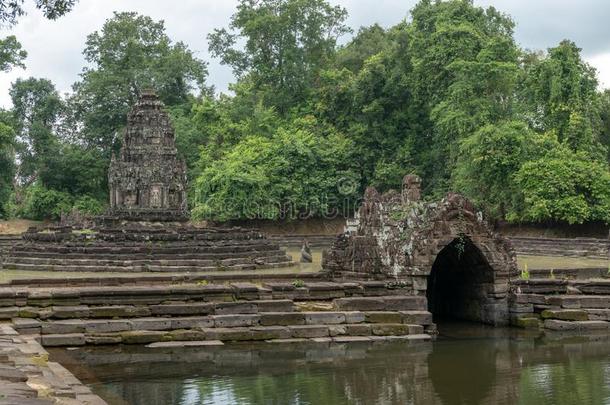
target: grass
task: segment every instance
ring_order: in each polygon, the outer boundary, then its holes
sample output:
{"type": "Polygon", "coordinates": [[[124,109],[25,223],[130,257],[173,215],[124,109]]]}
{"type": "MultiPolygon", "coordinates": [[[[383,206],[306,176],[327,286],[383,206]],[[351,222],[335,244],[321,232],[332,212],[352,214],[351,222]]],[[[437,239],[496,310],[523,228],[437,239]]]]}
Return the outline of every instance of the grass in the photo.
{"type": "Polygon", "coordinates": [[[517,256],[518,267],[522,270],[527,266],[530,270],[535,269],[551,269],[580,268],[591,268],[610,267],[610,262],[606,259],[598,259],[582,257],[566,257],[544,256],[524,256],[517,256]]]}

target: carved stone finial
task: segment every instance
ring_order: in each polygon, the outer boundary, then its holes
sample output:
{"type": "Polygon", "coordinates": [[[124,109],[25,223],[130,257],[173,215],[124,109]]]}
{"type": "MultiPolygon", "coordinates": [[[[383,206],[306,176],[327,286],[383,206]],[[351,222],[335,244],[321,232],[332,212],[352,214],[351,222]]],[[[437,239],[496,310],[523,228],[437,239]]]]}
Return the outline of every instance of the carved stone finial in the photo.
{"type": "Polygon", "coordinates": [[[410,202],[419,201],[421,197],[421,178],[414,174],[409,174],[404,176],[402,184],[402,202],[405,203],[410,202]]]}

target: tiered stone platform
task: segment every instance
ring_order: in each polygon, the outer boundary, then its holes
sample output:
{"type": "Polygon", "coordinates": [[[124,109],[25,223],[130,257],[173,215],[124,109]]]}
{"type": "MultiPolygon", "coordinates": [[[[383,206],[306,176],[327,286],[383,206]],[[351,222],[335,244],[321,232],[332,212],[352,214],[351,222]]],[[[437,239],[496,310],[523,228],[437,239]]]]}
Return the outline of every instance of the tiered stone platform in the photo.
{"type": "Polygon", "coordinates": [[[104,227],[94,230],[75,229],[71,227],[52,227],[41,229],[31,229],[23,235],[23,240],[15,244],[5,258],[3,265],[3,269],[46,271],[119,272],[197,272],[232,270],[251,270],[292,266],[291,258],[275,243],[270,241],[258,231],[238,228],[199,228],[184,226],[132,226],[130,227],[104,227]]]}
{"type": "Polygon", "coordinates": [[[510,301],[511,323],[516,326],[534,328],[542,327],[555,331],[575,331],[580,332],[601,331],[610,332],[610,280],[598,279],[573,280],[547,279],[513,280],[513,288],[515,292],[510,301]]]}
{"type": "Polygon", "coordinates": [[[10,251],[13,246],[17,243],[21,241],[21,234],[0,234],[0,262],[1,264],[4,258],[10,251]]]}
{"type": "Polygon", "coordinates": [[[430,339],[429,333],[435,332],[432,316],[426,309],[426,297],[405,295],[401,288],[393,288],[383,282],[338,283],[334,282],[304,282],[297,280],[292,282],[278,281],[262,281],[258,284],[242,282],[218,283],[202,283],[186,285],[163,284],[127,286],[25,287],[0,287],[0,318],[10,320],[17,331],[40,340],[43,346],[76,346],[88,344],[153,344],[153,346],[212,345],[228,341],[296,342],[308,340],[332,342],[367,341],[386,339],[430,339]]]}
{"type": "Polygon", "coordinates": [[[509,237],[517,254],[522,255],[561,256],[576,257],[599,258],[605,259],[610,257],[610,240],[606,239],[586,238],[555,238],[533,237],[516,237],[509,237]]]}

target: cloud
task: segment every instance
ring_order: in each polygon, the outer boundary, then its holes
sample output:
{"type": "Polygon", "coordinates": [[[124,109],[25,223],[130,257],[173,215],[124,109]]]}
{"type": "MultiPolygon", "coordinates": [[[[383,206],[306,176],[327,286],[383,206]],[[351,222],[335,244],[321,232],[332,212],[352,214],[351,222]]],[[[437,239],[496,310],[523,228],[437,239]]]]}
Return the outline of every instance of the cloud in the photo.
{"type": "MultiPolygon", "coordinates": [[[[29,53],[26,70],[16,69],[8,73],[0,73],[0,106],[11,106],[8,91],[11,82],[20,77],[45,77],[51,79],[62,92],[69,91],[85,63],[82,53],[87,35],[101,28],[105,20],[112,16],[113,11],[134,11],[164,21],[169,35],[174,41],[183,41],[201,58],[209,62],[209,82],[221,90],[226,90],[228,85],[233,79],[230,68],[221,65],[208,54],[206,35],[215,28],[227,26],[238,0],[184,0],[171,2],[163,0],[81,0],[71,13],[55,21],[48,21],[28,2],[28,15],[22,18],[17,26],[3,31],[3,35],[14,34],[29,53]]],[[[511,15],[517,24],[514,36],[522,47],[533,49],[544,49],[554,46],[565,37],[574,40],[583,50],[583,55],[599,72],[601,81],[605,87],[610,87],[610,42],[606,40],[610,35],[610,2],[602,0],[476,0],[474,4],[486,7],[492,6],[511,15]]],[[[417,0],[329,0],[334,4],[339,4],[348,9],[349,15],[348,23],[356,32],[359,27],[378,23],[384,26],[392,26],[407,17],[417,0]]]]}

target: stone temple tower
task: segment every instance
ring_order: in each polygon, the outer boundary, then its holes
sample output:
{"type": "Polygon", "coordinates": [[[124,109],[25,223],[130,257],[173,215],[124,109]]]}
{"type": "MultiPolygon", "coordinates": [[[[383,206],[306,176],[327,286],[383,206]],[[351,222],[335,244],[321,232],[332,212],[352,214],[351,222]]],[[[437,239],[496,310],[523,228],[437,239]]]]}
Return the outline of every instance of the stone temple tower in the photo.
{"type": "Polygon", "coordinates": [[[110,215],[116,219],[154,221],[182,221],[188,218],[186,194],[186,166],[184,161],[177,156],[173,128],[168,115],[164,110],[164,105],[152,90],[145,90],[128,115],[123,137],[123,141],[119,156],[112,157],[108,175],[110,194],[110,215]]]}

